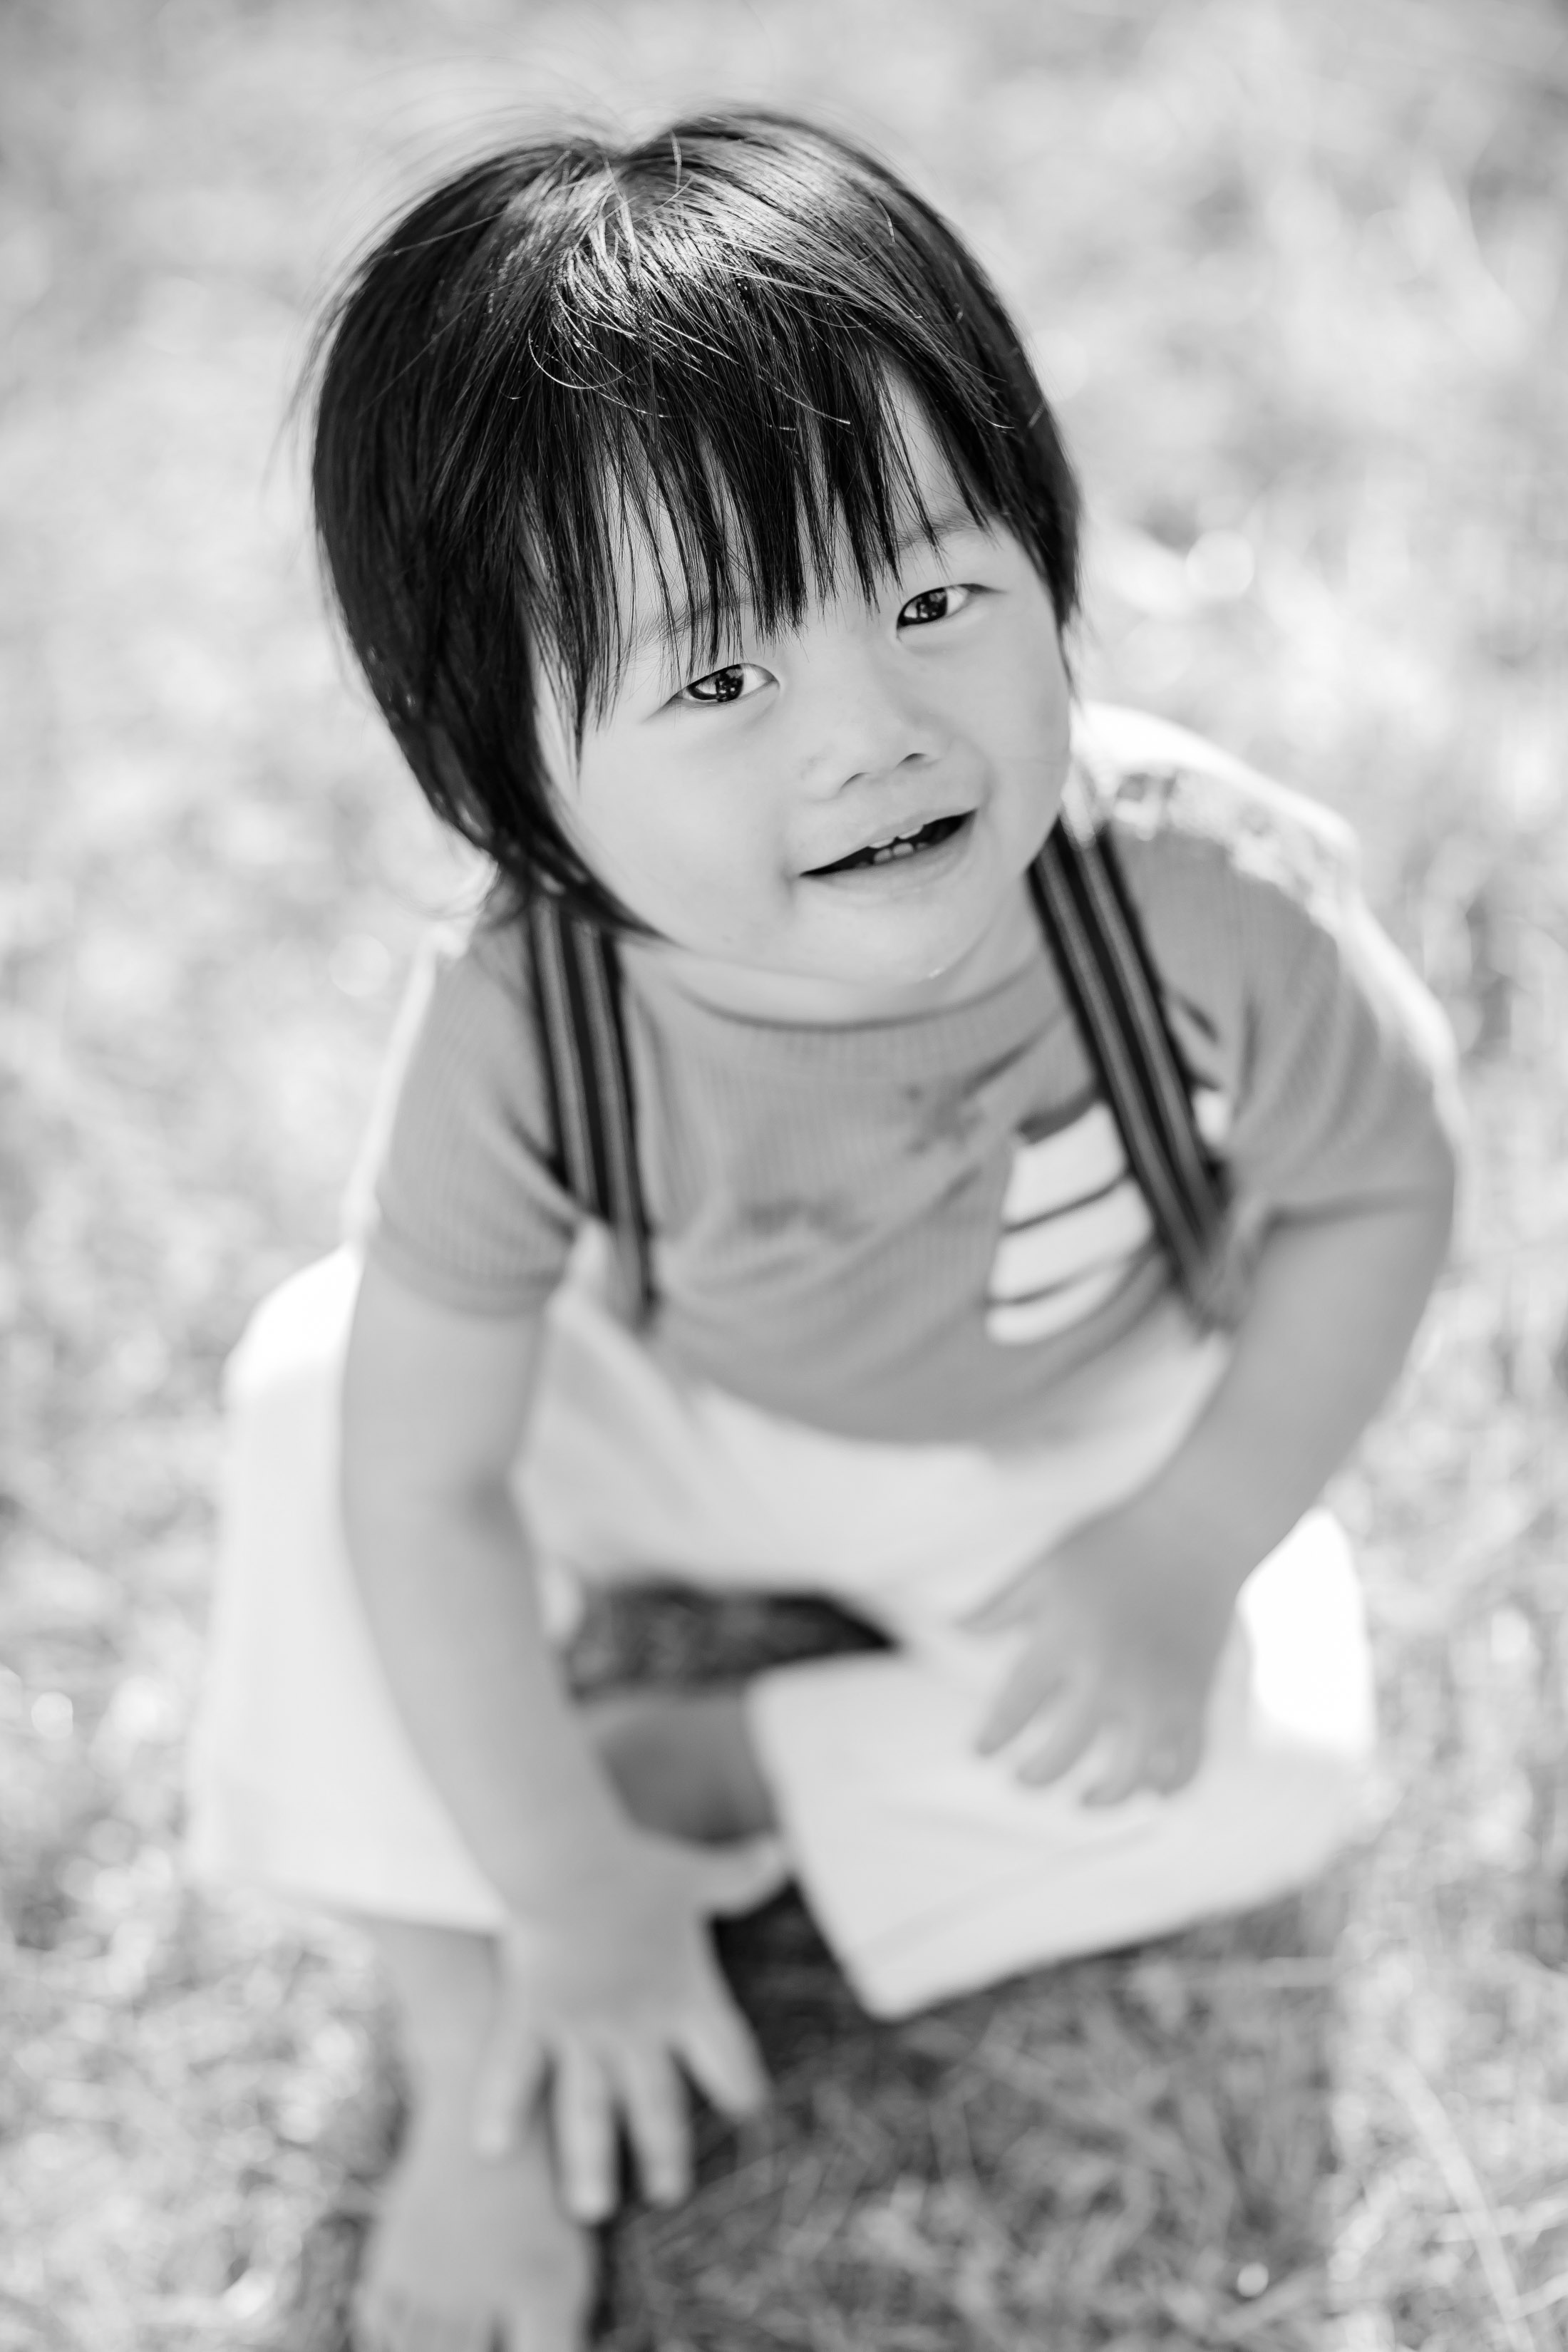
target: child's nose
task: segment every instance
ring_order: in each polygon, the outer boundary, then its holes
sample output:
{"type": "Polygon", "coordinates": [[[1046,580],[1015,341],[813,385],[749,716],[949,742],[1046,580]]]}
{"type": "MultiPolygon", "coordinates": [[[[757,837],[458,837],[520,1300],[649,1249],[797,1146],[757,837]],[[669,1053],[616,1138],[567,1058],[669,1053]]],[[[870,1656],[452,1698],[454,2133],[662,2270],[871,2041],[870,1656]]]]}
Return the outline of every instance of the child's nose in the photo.
{"type": "Polygon", "coordinates": [[[945,738],[932,713],[914,696],[907,681],[888,677],[875,663],[836,666],[835,674],[819,679],[810,712],[806,765],[813,788],[831,793],[849,783],[888,774],[903,766],[938,756],[945,738]]]}

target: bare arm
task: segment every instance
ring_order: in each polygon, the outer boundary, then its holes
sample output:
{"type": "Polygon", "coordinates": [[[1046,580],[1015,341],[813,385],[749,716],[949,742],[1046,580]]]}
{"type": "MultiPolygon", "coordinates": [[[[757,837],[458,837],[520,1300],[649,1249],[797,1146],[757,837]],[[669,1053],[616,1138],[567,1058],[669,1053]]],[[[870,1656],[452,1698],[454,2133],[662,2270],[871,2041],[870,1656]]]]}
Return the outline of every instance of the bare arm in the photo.
{"type": "Polygon", "coordinates": [[[1443,1183],[1429,1196],[1300,1220],[1281,1219],[1268,1232],[1254,1277],[1248,1307],[1226,1371],[1188,1439],[1140,1499],[1162,1523],[1189,1528],[1220,1578],[1238,1584],[1311,1505],[1380,1406],[1405,1360],[1446,1253],[1451,1221],[1451,1185],[1443,1183]]]}
{"type": "Polygon", "coordinates": [[[537,1321],[461,1315],[421,1298],[372,1264],[366,1268],[350,1343],[343,1397],[343,1496],[346,1532],[365,1607],[393,1692],[427,1769],[482,1868],[510,1909],[523,1915],[557,1897],[563,1881],[614,1871],[630,1829],[570,1709],[542,1633],[529,1547],[508,1485],[534,1390],[542,1336],[537,1321]]]}
{"type": "Polygon", "coordinates": [[[536,1322],[459,1315],[420,1298],[372,1263],[365,1273],[349,1349],[343,1400],[343,1504],[350,1554],[391,1689],[436,1788],[509,1915],[500,1938],[501,1993],[489,2055],[476,2088],[476,2134],[489,2152],[503,2153],[518,2114],[548,2073],[563,2192],[580,2219],[599,2220],[615,2202],[616,2125],[631,2132],[648,2193],[662,2201],[682,2194],[689,2178],[689,2144],[679,2065],[731,2113],[754,2105],[764,2086],[760,2060],[711,1959],[706,1917],[757,1900],[783,1874],[773,1853],[699,1849],[647,1835],[627,1819],[560,1683],[541,1622],[529,1549],[509,1484],[536,1381],[541,1336],[536,1322]]]}
{"type": "Polygon", "coordinates": [[[1240,1585],[1311,1504],[1381,1403],[1404,1360],[1447,1248],[1452,1213],[1453,1157],[1446,1138],[1433,1129],[1428,1180],[1403,1193],[1308,1218],[1279,1218],[1267,1234],[1232,1357],[1205,1411],[1166,1466],[1124,1506],[1077,1531],[976,1621],[988,1626],[1027,1622],[1035,1631],[981,1733],[984,1750],[1003,1747],[1046,1708],[1050,1719],[1020,1773],[1034,1782],[1058,1778],[1106,1730],[1113,1749],[1093,1793],[1111,1803],[1141,1784],[1173,1790],[1192,1775],[1201,1752],[1201,1717],[1240,1585]]]}

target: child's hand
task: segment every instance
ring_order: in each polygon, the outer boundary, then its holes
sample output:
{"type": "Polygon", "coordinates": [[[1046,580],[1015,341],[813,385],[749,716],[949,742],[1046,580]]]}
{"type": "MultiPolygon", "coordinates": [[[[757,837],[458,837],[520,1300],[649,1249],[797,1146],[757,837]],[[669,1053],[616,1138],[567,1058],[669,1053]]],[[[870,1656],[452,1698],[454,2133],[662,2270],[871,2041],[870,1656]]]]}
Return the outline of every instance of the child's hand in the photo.
{"type": "Polygon", "coordinates": [[[475,2137],[480,2154],[500,2158],[513,2144],[519,2118],[547,2079],[554,2147],[563,2200],[574,2217],[588,2224],[606,2218],[617,2202],[619,2131],[627,2133],[646,2194],[656,2203],[679,2202],[690,2186],[690,2140],[684,2070],[721,2110],[736,2116],[755,2108],[766,2095],[766,2078],[752,2036],[721,1978],[707,1933],[709,1917],[748,1910],[774,1892],[789,1873],[779,1841],[765,1837],[726,1847],[703,1847],[637,1832],[605,1878],[565,1895],[548,1923],[513,1921],[500,1938],[497,2013],[476,2088],[475,2137]]]}
{"type": "Polygon", "coordinates": [[[1020,1780],[1037,1786],[1059,1779],[1103,1734],[1105,1762],[1083,1795],[1087,1803],[1110,1806],[1142,1787],[1169,1793],[1187,1783],[1201,1761],[1205,1709],[1214,1674],[1232,1621],[1237,1581],[1201,1559],[1184,1558],[1180,1534],[1146,1524],[1135,1501],[1076,1532],[969,1622],[984,1631],[1022,1624],[1029,1628],[1027,1643],[1004,1685],[978,1738],[980,1752],[994,1753],[1039,1717],[1042,1730],[1017,1769],[1020,1780]]]}

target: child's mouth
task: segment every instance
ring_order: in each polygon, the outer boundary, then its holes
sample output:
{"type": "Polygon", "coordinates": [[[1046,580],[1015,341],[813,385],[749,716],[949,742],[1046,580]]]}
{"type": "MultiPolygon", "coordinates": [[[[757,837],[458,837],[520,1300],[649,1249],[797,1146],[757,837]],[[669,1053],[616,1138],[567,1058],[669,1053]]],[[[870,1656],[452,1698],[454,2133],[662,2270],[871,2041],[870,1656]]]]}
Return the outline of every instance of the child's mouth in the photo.
{"type": "Polygon", "coordinates": [[[909,859],[948,840],[968,821],[968,813],[934,820],[906,835],[899,835],[883,844],[864,848],[833,863],[807,870],[813,876],[838,874],[909,859]]]}

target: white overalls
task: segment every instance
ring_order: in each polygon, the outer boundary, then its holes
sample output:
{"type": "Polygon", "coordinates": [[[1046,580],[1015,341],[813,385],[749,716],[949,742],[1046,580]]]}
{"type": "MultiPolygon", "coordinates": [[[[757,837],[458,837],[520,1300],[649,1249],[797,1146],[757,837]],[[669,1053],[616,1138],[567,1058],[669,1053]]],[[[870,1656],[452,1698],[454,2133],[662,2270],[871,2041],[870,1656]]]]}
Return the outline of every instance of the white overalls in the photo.
{"type": "MultiPolygon", "coordinates": [[[[1038,1964],[1135,1941],[1279,1895],[1314,1874],[1357,1824],[1373,1736],[1371,1672],[1359,1593],[1343,1535],[1326,1513],[1311,1513],[1247,1582],[1213,1696],[1205,1762],[1187,1789],[1097,1810],[1079,1801],[1090,1759],[1057,1787],[1028,1790],[972,1742],[1019,1637],[967,1633],[961,1621],[1065,1532],[1141,1487],[1179,1444],[1224,1365],[1226,1342],[1195,1339],[1173,1309],[1070,1392],[1027,1449],[863,1443],[784,1422],[710,1389],[673,1381],[605,1309],[592,1243],[552,1303],[544,1374],[516,1484],[542,1563],[550,1621],[569,1631],[577,1580],[677,1576],[699,1588],[824,1593],[880,1627],[896,1647],[770,1669],[750,1687],[750,1723],[803,1892],[866,2008],[893,2017],[1038,1964]]],[[[345,1553],[336,1497],[337,1393],[359,1263],[347,1250],[286,1284],[259,1308],[229,1369],[231,1430],[209,1677],[193,1755],[192,1865],[199,1876],[249,1879],[332,1906],[487,1932],[502,1909],[427,1778],[386,1687],[345,1553]]]]}

